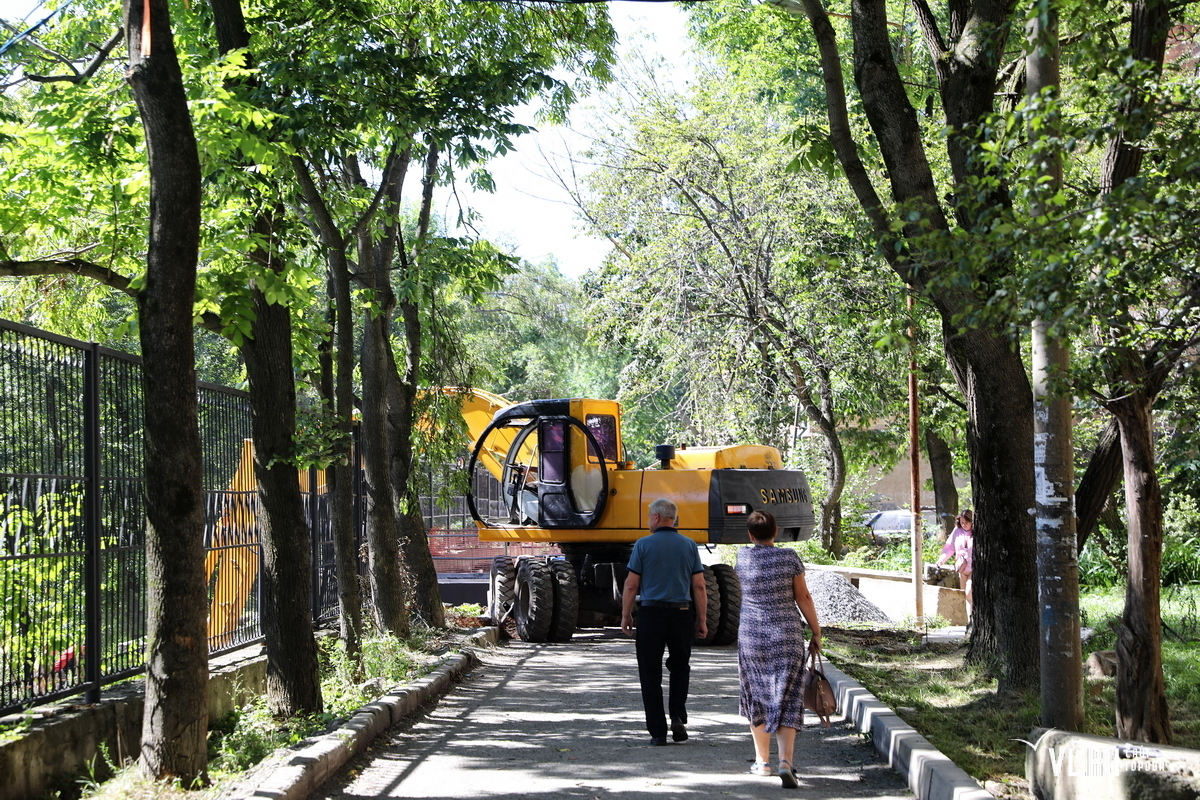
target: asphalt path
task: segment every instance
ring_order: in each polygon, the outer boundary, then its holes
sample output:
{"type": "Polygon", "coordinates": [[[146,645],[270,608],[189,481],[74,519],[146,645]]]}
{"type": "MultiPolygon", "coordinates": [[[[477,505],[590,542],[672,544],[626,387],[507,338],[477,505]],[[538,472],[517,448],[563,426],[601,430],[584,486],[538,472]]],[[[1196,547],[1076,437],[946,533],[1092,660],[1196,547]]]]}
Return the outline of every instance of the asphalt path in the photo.
{"type": "Polygon", "coordinates": [[[355,798],[584,798],[588,800],[660,800],[707,797],[912,798],[902,778],[881,761],[872,746],[839,717],[825,730],[813,717],[798,735],[795,757],[800,789],[783,790],[779,778],[750,775],[753,752],[746,721],[738,715],[736,648],[694,648],[689,705],[689,741],[650,747],[641,706],[633,644],[615,629],[578,632],[567,644],[529,644],[516,641],[480,652],[481,663],[458,685],[410,719],[388,731],[312,796],[312,800],[351,800],[355,798]]]}

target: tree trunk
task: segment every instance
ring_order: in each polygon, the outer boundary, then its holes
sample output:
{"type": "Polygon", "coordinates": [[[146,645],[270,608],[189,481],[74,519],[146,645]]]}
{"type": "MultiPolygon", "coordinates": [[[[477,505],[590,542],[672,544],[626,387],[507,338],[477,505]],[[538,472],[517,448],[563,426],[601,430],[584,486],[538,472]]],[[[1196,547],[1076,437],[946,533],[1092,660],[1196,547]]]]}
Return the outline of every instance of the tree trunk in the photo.
{"type": "Polygon", "coordinates": [[[295,404],[290,313],[288,307],[269,303],[258,289],[252,289],[255,319],[251,338],[245,340],[241,349],[245,361],[251,401],[258,492],[263,513],[259,516],[263,547],[262,623],[267,655],[267,700],[272,713],[282,717],[323,709],[312,614],[311,565],[311,537],[303,509],[298,472],[294,460],[295,404]]]}
{"type": "MultiPolygon", "coordinates": [[[[942,318],[947,357],[969,405],[968,441],[977,506],[975,543],[975,625],[969,652],[970,660],[991,665],[1000,674],[1000,690],[1036,685],[1038,672],[1037,641],[1028,634],[1037,624],[1033,521],[1027,512],[1033,505],[1031,388],[1021,360],[1003,329],[959,329],[961,314],[985,300],[946,281],[929,292],[942,318]]],[[[837,44],[821,0],[771,0],[792,12],[808,17],[820,50],[832,144],[858,201],[872,224],[882,253],[900,278],[917,290],[927,291],[926,279],[940,269],[923,261],[921,248],[932,232],[951,231],[922,137],[923,132],[894,59],[884,0],[853,0],[854,79],[891,182],[892,200],[904,204],[908,222],[897,234],[858,154],[849,123],[837,44]]],[[[950,132],[945,148],[958,185],[974,180],[979,163],[968,158],[973,133],[992,110],[998,65],[1010,21],[1011,6],[1005,3],[976,5],[968,26],[958,7],[951,16],[950,42],[941,41],[931,18],[928,37],[950,132]]],[[[970,229],[982,207],[961,203],[955,208],[960,225],[970,229]]],[[[1002,176],[997,176],[995,191],[983,204],[1010,205],[1002,176]]],[[[1001,262],[990,265],[993,274],[1007,274],[1009,266],[1001,262]]],[[[931,261],[941,261],[946,254],[934,251],[931,261]]]]}
{"type": "MultiPolygon", "coordinates": [[[[393,358],[393,369],[388,378],[388,412],[395,438],[391,442],[390,462],[395,504],[401,517],[401,543],[404,565],[413,590],[413,605],[419,617],[433,627],[444,626],[444,613],[436,571],[421,513],[415,483],[412,443],[416,424],[415,407],[420,378],[423,336],[419,307],[411,289],[398,304],[404,336],[403,373],[398,372],[398,362],[393,358]]],[[[434,187],[441,150],[435,142],[429,141],[422,179],[422,201],[418,217],[416,253],[410,258],[404,250],[399,226],[390,223],[377,253],[378,265],[391,267],[398,259],[400,268],[391,273],[416,286],[421,284],[419,262],[430,227],[434,187]]],[[[392,219],[399,215],[400,195],[398,182],[393,179],[393,190],[387,198],[393,207],[392,219]]]]}
{"type": "Polygon", "coordinates": [[[935,505],[940,528],[939,541],[944,542],[953,529],[959,512],[959,494],[954,480],[953,465],[953,455],[946,441],[930,426],[925,427],[926,450],[930,465],[935,497],[935,505]]]}
{"type": "Polygon", "coordinates": [[[1077,552],[1081,552],[1096,524],[1100,519],[1109,499],[1122,476],[1123,464],[1119,428],[1115,420],[1110,420],[1102,432],[1093,451],[1084,474],[1080,480],[1076,492],[1076,526],[1077,552]]]}
{"type": "Polygon", "coordinates": [[[1143,393],[1135,390],[1108,404],[1118,423],[1124,460],[1124,474],[1128,523],[1128,573],[1125,609],[1117,637],[1116,716],[1116,734],[1119,738],[1167,744],[1173,739],[1166,700],[1161,652],[1160,590],[1162,540],[1162,497],[1155,467],[1151,402],[1143,393]]]}
{"type": "Polygon", "coordinates": [[[193,331],[193,308],[200,228],[200,163],[165,0],[126,4],[124,22],[129,51],[128,78],[144,125],[150,174],[150,219],[145,286],[137,296],[143,365],[145,484],[148,525],[146,547],[148,590],[145,702],[140,767],[153,780],[176,777],[189,787],[207,782],[208,653],[207,649],[202,454],[198,423],[193,331]]]}
{"type": "Polygon", "coordinates": [[[841,497],[844,491],[846,474],[844,453],[838,436],[835,431],[831,436],[824,436],[827,465],[827,475],[829,483],[826,495],[820,502],[821,515],[820,519],[821,539],[823,548],[835,558],[841,558],[843,545],[841,497]]]}
{"type": "Polygon", "coordinates": [[[1020,355],[1008,339],[975,329],[956,336],[951,330],[947,336],[947,350],[955,355],[951,363],[968,406],[968,444],[971,456],[971,479],[975,489],[974,530],[974,599],[973,633],[968,651],[969,661],[990,666],[999,676],[999,692],[1030,687],[1039,684],[1038,639],[1030,633],[1038,626],[1033,517],[1027,512],[1034,505],[1032,391],[1020,355]]]}
{"type": "MultiPolygon", "coordinates": [[[[311,574],[311,534],[304,512],[294,448],[296,400],[292,359],[293,350],[290,312],[287,307],[268,303],[259,289],[249,288],[255,313],[249,337],[241,346],[250,388],[256,475],[261,511],[260,524],[263,546],[262,624],[267,654],[267,700],[272,713],[281,716],[320,711],[323,707],[313,626],[311,582],[295,576],[311,574]]],[[[221,53],[249,47],[250,39],[239,0],[210,0],[221,53]]],[[[280,272],[283,268],[275,225],[278,214],[263,205],[266,199],[257,195],[250,200],[259,204],[254,221],[254,232],[263,245],[248,256],[260,268],[280,272]]]]}
{"type": "Polygon", "coordinates": [[[415,406],[421,354],[421,328],[418,308],[415,303],[405,301],[400,304],[405,346],[405,372],[391,382],[389,409],[396,435],[391,456],[392,482],[400,515],[402,556],[413,593],[413,608],[417,615],[432,627],[444,626],[444,613],[436,571],[415,485],[412,443],[415,424],[415,406]]]}
{"type": "Polygon", "coordinates": [[[342,640],[351,662],[357,664],[362,638],[362,596],[359,578],[358,534],[354,524],[352,429],[354,350],[354,328],[351,306],[349,268],[342,249],[338,256],[327,259],[330,273],[328,283],[332,306],[332,321],[334,357],[326,388],[326,397],[331,401],[339,439],[334,451],[334,462],[325,470],[339,591],[339,621],[342,640]]]}
{"type": "Polygon", "coordinates": [[[397,434],[389,417],[389,381],[394,379],[396,367],[390,343],[390,322],[395,303],[385,265],[376,264],[369,235],[363,233],[359,246],[360,264],[369,288],[374,290],[378,310],[364,312],[360,365],[363,397],[362,422],[368,548],[373,609],[379,629],[401,638],[409,636],[410,626],[405,601],[405,582],[399,558],[400,526],[393,488],[390,462],[397,434]]]}
{"type": "MultiPolygon", "coordinates": [[[[843,544],[842,529],[841,498],[844,491],[846,476],[845,458],[835,420],[833,388],[828,371],[819,367],[815,369],[819,398],[814,398],[810,380],[796,360],[792,359],[786,363],[798,402],[808,418],[821,433],[826,467],[827,490],[819,505],[820,511],[819,527],[822,546],[830,555],[840,559],[843,544]]],[[[785,342],[774,336],[773,341],[780,350],[786,352],[785,342]]],[[[791,335],[788,343],[794,343],[798,337],[791,335]]]]}
{"type": "MultiPolygon", "coordinates": [[[[1118,425],[1123,458],[1128,528],[1128,566],[1126,603],[1117,639],[1116,728],[1117,737],[1168,744],[1172,741],[1162,670],[1160,592],[1162,540],[1162,501],[1154,454],[1152,404],[1172,363],[1149,352],[1138,355],[1128,352],[1116,360],[1119,380],[1110,381],[1119,397],[1107,404],[1118,425]]],[[[1137,142],[1147,131],[1139,130],[1151,117],[1142,113],[1150,97],[1138,88],[1120,102],[1116,131],[1107,148],[1100,168],[1100,192],[1107,194],[1138,174],[1144,150],[1137,142]]],[[[1167,0],[1134,0],[1131,7],[1130,46],[1131,55],[1156,76],[1161,74],[1171,16],[1167,0]]],[[[1127,337],[1130,325],[1121,319],[1107,322],[1113,341],[1127,337]]]]}

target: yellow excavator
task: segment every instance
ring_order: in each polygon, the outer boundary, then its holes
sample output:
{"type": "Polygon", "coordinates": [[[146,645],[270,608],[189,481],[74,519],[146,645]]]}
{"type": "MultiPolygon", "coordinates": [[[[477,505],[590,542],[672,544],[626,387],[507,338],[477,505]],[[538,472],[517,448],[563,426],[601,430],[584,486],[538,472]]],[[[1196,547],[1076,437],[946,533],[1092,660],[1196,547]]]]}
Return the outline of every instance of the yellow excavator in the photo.
{"type": "MultiPolygon", "coordinates": [[[[463,417],[473,441],[468,471],[480,465],[500,482],[500,500],[486,500],[470,493],[466,499],[481,541],[556,543],[563,556],[495,557],[489,577],[489,615],[498,622],[513,618],[520,638],[530,642],[570,640],[580,620],[603,620],[620,614],[622,588],[634,542],[645,534],[649,503],[658,498],[669,498],[679,506],[679,531],[701,545],[747,543],[746,518],[753,510],[769,510],[778,519],[780,541],[808,539],[816,526],[811,496],[804,473],[784,468],[777,449],[756,444],[721,447],[656,446],[657,468],[637,470],[621,444],[621,404],[610,400],[586,399],[536,400],[511,404],[500,397],[477,389],[448,390],[461,396],[463,417]]],[[[735,571],[726,564],[706,568],[709,635],[700,644],[729,644],[736,640],[742,595],[735,571]]]]}

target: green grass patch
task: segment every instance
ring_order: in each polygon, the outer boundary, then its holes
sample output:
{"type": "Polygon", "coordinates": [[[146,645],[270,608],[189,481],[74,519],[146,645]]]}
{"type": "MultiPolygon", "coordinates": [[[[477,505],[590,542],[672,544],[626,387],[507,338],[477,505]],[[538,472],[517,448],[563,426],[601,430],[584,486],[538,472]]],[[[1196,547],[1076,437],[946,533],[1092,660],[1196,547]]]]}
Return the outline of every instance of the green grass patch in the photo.
{"type": "Polygon", "coordinates": [[[823,646],[833,662],[845,670],[967,772],[978,779],[1013,784],[1022,781],[1025,745],[1013,739],[1024,739],[1037,724],[1038,701],[1036,692],[997,696],[996,683],[976,667],[964,664],[965,644],[925,643],[919,635],[908,631],[854,631],[826,626],[823,630],[823,646]]]}
{"type": "MultiPolygon", "coordinates": [[[[966,644],[927,644],[917,633],[901,630],[858,630],[826,626],[823,630],[824,647],[831,660],[850,674],[978,781],[995,781],[1014,788],[1024,785],[1025,745],[1018,741],[1040,725],[1040,704],[1037,689],[1001,696],[996,694],[996,681],[983,671],[964,662],[966,644]]],[[[1200,660],[1200,617],[1197,613],[1200,585],[1164,591],[1162,607],[1164,627],[1163,654],[1165,682],[1176,746],[1200,750],[1200,673],[1195,666],[1200,660]]],[[[1124,604],[1122,591],[1109,590],[1089,593],[1080,600],[1085,624],[1097,631],[1084,649],[1085,659],[1092,651],[1110,649],[1115,639],[1114,622],[1119,621],[1124,604]]],[[[1084,699],[1086,733],[1114,736],[1115,685],[1112,679],[1088,680],[1084,699]]]]}
{"type": "MultiPolygon", "coordinates": [[[[1192,584],[1163,589],[1160,603],[1163,628],[1162,650],[1163,668],[1167,699],[1175,746],[1200,750],[1200,671],[1196,666],[1200,661],[1200,585],[1192,584]]],[[[1084,658],[1091,652],[1114,649],[1117,629],[1124,607],[1124,588],[1112,588],[1089,592],[1081,597],[1080,604],[1083,624],[1095,632],[1085,646],[1084,658]]],[[[1087,708],[1089,723],[1106,727],[1102,735],[1111,736],[1115,734],[1112,710],[1115,702],[1115,688],[1111,679],[1089,680],[1087,708]],[[1097,713],[1093,722],[1093,705],[1102,707],[1108,712],[1106,718],[1097,713]]]]}

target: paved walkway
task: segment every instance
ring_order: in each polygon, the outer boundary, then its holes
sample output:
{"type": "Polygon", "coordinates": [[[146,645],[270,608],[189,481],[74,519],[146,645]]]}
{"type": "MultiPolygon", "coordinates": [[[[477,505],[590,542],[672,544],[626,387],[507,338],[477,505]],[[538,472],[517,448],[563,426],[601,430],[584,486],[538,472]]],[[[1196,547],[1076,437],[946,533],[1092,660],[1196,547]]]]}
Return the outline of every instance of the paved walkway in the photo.
{"type": "Polygon", "coordinates": [[[737,713],[737,670],[735,648],[698,648],[693,651],[689,718],[690,740],[651,748],[644,726],[632,642],[614,629],[578,632],[572,643],[535,645],[515,641],[481,654],[482,663],[448,694],[414,718],[388,730],[365,755],[353,761],[312,796],[313,800],[367,798],[510,798],[551,797],[635,800],[712,797],[912,798],[902,778],[882,761],[871,745],[838,717],[830,730],[809,722],[797,738],[796,768],[800,776],[799,792],[782,791],[779,779],[749,775],[753,751],[745,721],[737,713]]]}

